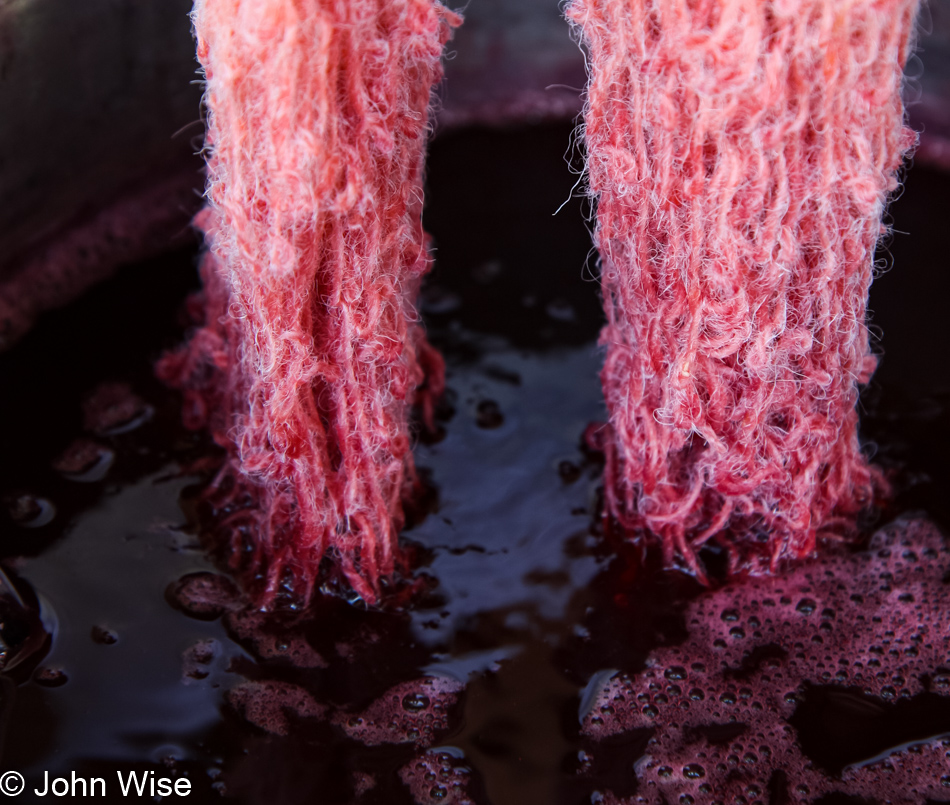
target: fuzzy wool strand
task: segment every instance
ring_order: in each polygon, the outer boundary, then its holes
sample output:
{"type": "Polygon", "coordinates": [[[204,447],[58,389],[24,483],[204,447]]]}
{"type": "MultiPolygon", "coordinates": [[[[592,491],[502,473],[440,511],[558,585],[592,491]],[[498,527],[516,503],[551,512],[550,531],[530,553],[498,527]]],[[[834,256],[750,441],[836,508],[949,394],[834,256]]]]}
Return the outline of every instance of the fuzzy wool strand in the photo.
{"type": "Polygon", "coordinates": [[[679,561],[703,576],[697,553],[710,539],[728,550],[733,572],[774,570],[786,559],[810,554],[820,536],[846,536],[857,513],[869,506],[885,484],[859,449],[856,406],[859,384],[868,380],[875,366],[866,325],[866,303],[885,202],[897,186],[897,169],[916,136],[905,126],[901,97],[902,69],[911,45],[916,0],[574,0],[566,12],[588,54],[590,75],[583,129],[588,158],[589,190],[597,205],[596,242],[600,252],[607,323],[600,338],[607,351],[602,378],[610,420],[598,440],[606,455],[605,491],[608,510],[631,534],[660,542],[669,562],[679,561]]]}
{"type": "Polygon", "coordinates": [[[204,322],[184,348],[160,361],[159,375],[185,392],[187,424],[208,427],[228,457],[215,486],[218,509],[227,513],[232,562],[246,572],[264,603],[285,591],[308,600],[321,576],[321,564],[327,557],[365,601],[377,600],[381,580],[395,572],[404,501],[417,485],[410,446],[408,417],[414,401],[429,411],[443,384],[443,361],[426,341],[413,303],[430,260],[422,227],[422,178],[431,90],[441,77],[441,53],[457,16],[432,0],[197,0],[193,14],[198,56],[206,74],[208,203],[196,221],[210,245],[202,266],[204,322]]]}

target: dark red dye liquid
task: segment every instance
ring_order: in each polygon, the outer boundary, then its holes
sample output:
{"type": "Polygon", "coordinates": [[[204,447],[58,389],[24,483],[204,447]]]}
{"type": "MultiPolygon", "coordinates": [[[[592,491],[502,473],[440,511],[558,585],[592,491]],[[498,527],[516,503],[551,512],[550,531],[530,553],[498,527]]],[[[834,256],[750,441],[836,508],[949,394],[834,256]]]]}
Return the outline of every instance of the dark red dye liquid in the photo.
{"type": "MultiPolygon", "coordinates": [[[[191,251],[127,269],[72,308],[47,317],[14,352],[0,357],[1,494],[6,495],[0,550],[9,578],[0,588],[2,768],[24,772],[29,793],[44,774],[102,776],[118,802],[117,769],[189,777],[195,802],[298,803],[583,803],[646,795],[633,767],[650,754],[651,730],[632,730],[592,745],[579,731],[598,691],[615,671],[637,674],[655,648],[682,643],[690,629],[682,613],[699,586],[604,535],[597,517],[599,465],[580,448],[585,426],[603,418],[596,339],[601,318],[590,239],[576,198],[554,216],[575,181],[562,165],[570,128],[553,126],[509,133],[468,132],[437,141],[430,156],[427,226],[436,240],[437,268],[425,292],[423,308],[433,341],[447,357],[449,390],[437,438],[421,438],[415,455],[432,489],[431,506],[404,537],[417,546],[426,591],[404,608],[376,612],[327,596],[307,611],[261,616],[243,609],[230,588],[212,576],[191,577],[193,597],[181,603],[184,576],[219,573],[200,545],[196,504],[215,450],[179,425],[179,400],[150,375],[154,357],[183,338],[178,311],[195,278],[191,251]],[[121,427],[84,430],[83,404],[102,383],[126,382],[149,412],[121,427]]],[[[947,176],[914,172],[892,214],[897,234],[889,247],[896,270],[880,279],[871,297],[875,324],[885,331],[886,357],[865,399],[863,421],[881,462],[895,470],[899,494],[886,518],[915,507],[947,526],[950,371],[943,311],[950,294],[947,176]]],[[[948,731],[946,690],[935,688],[917,701],[871,702],[832,685],[805,689],[792,723],[806,754],[833,779],[844,768],[948,731]]],[[[767,770],[753,803],[813,801],[796,793],[783,769],[767,770]]],[[[735,686],[794,649],[765,643],[726,675],[735,686]]],[[[742,741],[743,723],[701,724],[694,737],[698,745],[742,741]]],[[[824,803],[860,801],[841,794],[813,798],[824,803]]]]}
{"type": "Polygon", "coordinates": [[[865,694],[859,689],[837,686],[806,686],[802,694],[802,700],[790,722],[795,727],[803,751],[830,774],[839,774],[848,766],[864,762],[885,754],[895,746],[922,743],[936,737],[950,734],[950,697],[927,692],[911,698],[891,702],[865,694]]]}

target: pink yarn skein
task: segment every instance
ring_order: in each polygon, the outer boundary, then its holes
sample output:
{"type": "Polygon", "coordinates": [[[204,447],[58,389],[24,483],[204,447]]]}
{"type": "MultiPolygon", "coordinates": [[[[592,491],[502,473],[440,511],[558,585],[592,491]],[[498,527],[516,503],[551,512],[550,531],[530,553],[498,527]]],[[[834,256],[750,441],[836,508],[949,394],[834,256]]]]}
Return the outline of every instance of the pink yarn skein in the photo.
{"type": "Polygon", "coordinates": [[[868,290],[886,199],[897,186],[896,171],[916,136],[905,125],[900,90],[918,0],[572,0],[567,13],[588,52],[590,75],[584,125],[590,193],[597,201],[596,241],[602,260],[602,286],[608,322],[601,335],[607,359],[601,376],[611,421],[597,439],[606,456],[606,506],[631,536],[659,540],[668,562],[680,561],[703,577],[696,551],[710,539],[728,549],[732,572],[763,572],[814,551],[818,537],[845,538],[856,516],[886,487],[858,446],[856,403],[859,384],[868,380],[875,366],[865,321],[868,290]]]}
{"type": "Polygon", "coordinates": [[[458,17],[434,0],[197,0],[193,16],[199,55],[207,80],[208,205],[196,220],[210,246],[202,265],[205,323],[182,350],[161,360],[158,375],[185,391],[187,425],[208,426],[229,457],[214,486],[217,510],[227,512],[232,563],[245,571],[265,604],[282,591],[308,600],[317,584],[323,559],[329,556],[365,601],[377,600],[380,580],[395,571],[404,501],[416,486],[407,419],[414,401],[430,414],[445,373],[440,356],[426,343],[414,305],[421,278],[430,266],[422,224],[422,178],[432,86],[442,78],[441,52],[458,17]]]}

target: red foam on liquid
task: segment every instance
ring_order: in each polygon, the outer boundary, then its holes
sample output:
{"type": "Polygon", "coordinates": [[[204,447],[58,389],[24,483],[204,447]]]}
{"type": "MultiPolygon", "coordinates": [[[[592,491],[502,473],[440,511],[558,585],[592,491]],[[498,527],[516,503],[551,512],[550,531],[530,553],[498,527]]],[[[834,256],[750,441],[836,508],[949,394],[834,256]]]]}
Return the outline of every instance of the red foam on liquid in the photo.
{"type": "Polygon", "coordinates": [[[867,552],[833,554],[797,566],[779,579],[751,579],[704,594],[690,604],[685,615],[690,634],[682,645],[655,649],[644,670],[634,675],[617,674],[603,685],[583,719],[582,732],[593,741],[588,762],[595,765],[600,748],[637,731],[652,731],[643,756],[636,763],[636,795],[628,798],[605,792],[604,803],[746,801],[811,802],[832,791],[896,804],[943,800],[950,777],[946,746],[938,739],[950,726],[909,725],[902,740],[887,707],[902,708],[921,695],[933,695],[933,708],[942,703],[950,682],[950,589],[943,579],[950,566],[950,548],[935,527],[920,520],[892,525],[875,535],[867,552]],[[822,768],[821,757],[807,757],[802,748],[811,745],[796,715],[802,700],[821,687],[826,702],[838,702],[838,714],[819,727],[840,757],[837,779],[822,768]],[[877,757],[848,756],[848,743],[859,744],[878,720],[887,725],[877,757]],[[917,745],[913,751],[896,751],[895,741],[917,745]]]}

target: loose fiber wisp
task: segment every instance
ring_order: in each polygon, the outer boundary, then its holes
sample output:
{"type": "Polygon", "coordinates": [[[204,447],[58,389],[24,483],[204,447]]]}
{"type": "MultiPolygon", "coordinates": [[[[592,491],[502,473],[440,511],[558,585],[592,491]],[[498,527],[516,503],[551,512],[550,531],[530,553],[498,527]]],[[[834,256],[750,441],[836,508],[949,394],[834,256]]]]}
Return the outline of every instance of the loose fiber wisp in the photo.
{"type": "Polygon", "coordinates": [[[868,291],[886,198],[897,186],[896,172],[915,135],[905,127],[900,88],[917,4],[914,0],[572,0],[567,13],[588,52],[590,76],[583,131],[588,157],[589,189],[597,204],[596,242],[600,252],[607,323],[600,338],[607,351],[602,377],[610,421],[597,438],[606,455],[605,491],[609,511],[630,533],[659,540],[669,562],[681,561],[702,577],[697,551],[710,539],[729,549],[731,570],[759,572],[813,551],[820,536],[845,536],[855,515],[874,501],[883,484],[858,445],[856,404],[859,384],[867,381],[875,366],[865,320],[868,291]]]}
{"type": "Polygon", "coordinates": [[[433,0],[197,0],[193,15],[199,58],[206,74],[208,204],[197,220],[210,246],[202,264],[204,323],[184,348],[160,361],[159,376],[184,390],[187,424],[208,427],[229,457],[214,486],[219,509],[230,512],[231,553],[266,603],[283,588],[304,599],[311,595],[324,558],[332,559],[358,594],[371,603],[378,597],[380,579],[394,572],[404,502],[416,486],[407,419],[414,402],[429,411],[443,384],[443,361],[426,341],[414,307],[419,282],[430,264],[422,224],[422,177],[431,89],[440,78],[442,48],[458,18],[433,0]]]}

